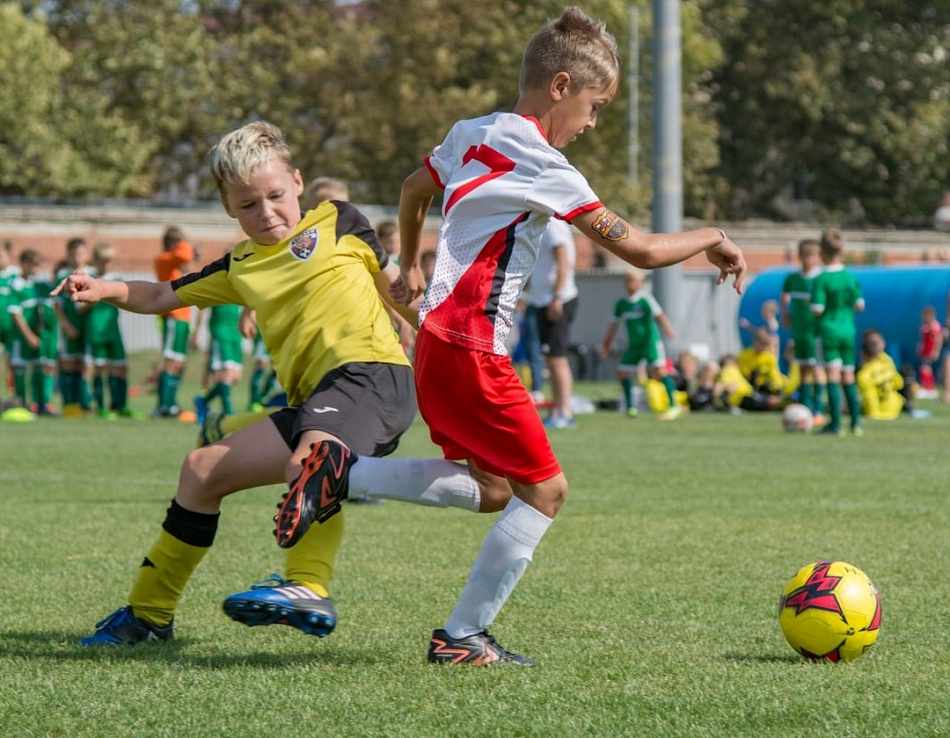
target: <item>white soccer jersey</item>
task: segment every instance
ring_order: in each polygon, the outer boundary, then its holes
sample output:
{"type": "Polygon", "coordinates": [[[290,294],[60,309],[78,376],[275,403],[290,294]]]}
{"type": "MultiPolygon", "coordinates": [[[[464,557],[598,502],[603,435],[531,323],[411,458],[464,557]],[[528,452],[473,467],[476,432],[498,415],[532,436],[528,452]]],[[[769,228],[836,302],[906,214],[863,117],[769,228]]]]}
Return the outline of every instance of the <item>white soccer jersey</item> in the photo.
{"type": "Polygon", "coordinates": [[[425,161],[432,175],[444,192],[443,221],[438,238],[435,269],[432,282],[420,306],[419,321],[445,341],[506,356],[505,339],[509,333],[516,304],[538,258],[538,244],[551,216],[567,221],[602,204],[585,179],[547,140],[536,119],[509,113],[495,113],[484,117],[457,122],[444,140],[425,161]]]}

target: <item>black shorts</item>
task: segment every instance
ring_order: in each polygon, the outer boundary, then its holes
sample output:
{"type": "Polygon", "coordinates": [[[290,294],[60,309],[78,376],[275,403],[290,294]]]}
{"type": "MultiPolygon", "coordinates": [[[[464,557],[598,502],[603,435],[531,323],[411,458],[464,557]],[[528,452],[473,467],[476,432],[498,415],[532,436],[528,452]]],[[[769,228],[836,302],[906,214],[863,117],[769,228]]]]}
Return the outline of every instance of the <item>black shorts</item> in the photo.
{"type": "Polygon", "coordinates": [[[337,436],[354,452],[361,455],[382,457],[391,453],[397,448],[399,439],[414,419],[417,407],[412,369],[407,366],[383,363],[350,363],[334,369],[324,377],[308,400],[300,406],[283,408],[269,416],[290,449],[296,448],[300,437],[305,431],[318,430],[337,436]]]}
{"type": "Polygon", "coordinates": [[[551,357],[564,357],[568,356],[569,330],[576,314],[579,299],[575,298],[563,304],[563,310],[561,318],[555,322],[548,319],[546,306],[536,308],[538,332],[544,355],[551,357]]]}

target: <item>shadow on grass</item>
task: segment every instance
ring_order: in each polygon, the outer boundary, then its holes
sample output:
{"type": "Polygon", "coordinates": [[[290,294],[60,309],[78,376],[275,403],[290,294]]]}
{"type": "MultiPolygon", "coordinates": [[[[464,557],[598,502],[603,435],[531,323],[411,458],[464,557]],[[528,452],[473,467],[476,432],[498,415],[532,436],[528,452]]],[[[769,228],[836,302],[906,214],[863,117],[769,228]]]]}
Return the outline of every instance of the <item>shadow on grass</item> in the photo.
{"type": "Polygon", "coordinates": [[[723,660],[741,663],[807,663],[807,661],[799,656],[792,654],[774,655],[776,654],[743,654],[731,652],[723,655],[723,660]]]}
{"type": "Polygon", "coordinates": [[[133,647],[124,646],[81,647],[78,642],[85,634],[61,631],[43,631],[17,632],[2,632],[3,647],[0,651],[0,658],[13,657],[28,659],[41,659],[63,662],[144,662],[174,664],[188,664],[194,667],[216,670],[244,666],[279,669],[320,664],[337,667],[377,665],[387,657],[376,650],[354,650],[327,647],[312,651],[313,642],[301,642],[300,647],[290,652],[268,651],[206,655],[190,653],[191,649],[204,647],[206,642],[185,638],[177,638],[170,642],[148,642],[133,647]]]}

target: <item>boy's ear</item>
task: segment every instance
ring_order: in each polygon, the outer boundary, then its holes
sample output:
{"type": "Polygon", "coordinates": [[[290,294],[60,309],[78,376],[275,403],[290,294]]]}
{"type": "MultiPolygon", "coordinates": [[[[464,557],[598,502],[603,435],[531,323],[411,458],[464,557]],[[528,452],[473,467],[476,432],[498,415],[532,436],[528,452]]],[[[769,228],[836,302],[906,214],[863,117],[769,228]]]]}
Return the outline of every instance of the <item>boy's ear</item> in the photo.
{"type": "Polygon", "coordinates": [[[295,183],[296,196],[299,198],[303,194],[304,190],[304,185],[301,174],[299,169],[295,169],[293,174],[295,183]]]}
{"type": "Polygon", "coordinates": [[[564,98],[570,90],[571,78],[568,73],[563,71],[555,74],[551,81],[549,89],[550,94],[553,100],[558,101],[564,98]]]}
{"type": "Polygon", "coordinates": [[[234,218],[236,217],[229,205],[226,198],[223,194],[219,194],[219,199],[223,207],[226,212],[230,217],[234,218]]]}

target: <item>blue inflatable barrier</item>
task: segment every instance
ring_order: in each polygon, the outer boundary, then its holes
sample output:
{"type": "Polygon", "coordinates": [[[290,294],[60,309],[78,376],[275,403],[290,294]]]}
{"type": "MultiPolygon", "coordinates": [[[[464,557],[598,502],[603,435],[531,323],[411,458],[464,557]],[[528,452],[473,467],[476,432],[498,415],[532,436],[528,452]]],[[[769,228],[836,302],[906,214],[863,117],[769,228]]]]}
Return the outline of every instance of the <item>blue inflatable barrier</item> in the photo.
{"type": "MultiPolygon", "coordinates": [[[[916,367],[918,363],[916,352],[921,322],[921,310],[928,305],[934,307],[939,321],[944,325],[947,315],[947,299],[950,292],[950,265],[936,265],[848,266],[860,282],[866,303],[865,310],[857,315],[858,356],[860,351],[860,337],[864,330],[874,328],[881,332],[887,344],[887,351],[898,366],[908,363],[916,367]]],[[[748,319],[753,326],[762,325],[761,308],[763,303],[769,299],[779,301],[784,281],[789,273],[796,271],[796,266],[765,269],[749,284],[741,300],[738,317],[748,319]]],[[[751,345],[752,337],[749,331],[739,330],[743,346],[751,345]]],[[[790,337],[790,331],[782,326],[780,330],[781,347],[785,346],[790,337]]]]}

